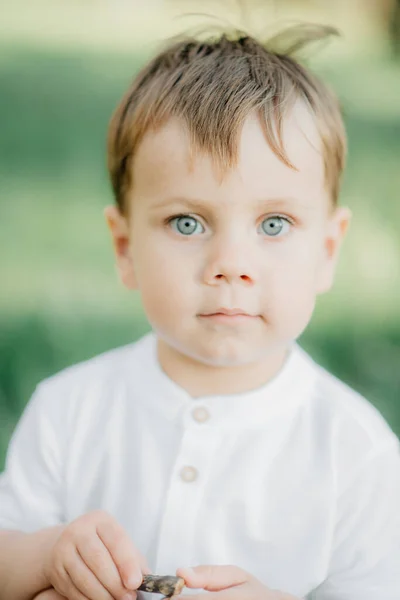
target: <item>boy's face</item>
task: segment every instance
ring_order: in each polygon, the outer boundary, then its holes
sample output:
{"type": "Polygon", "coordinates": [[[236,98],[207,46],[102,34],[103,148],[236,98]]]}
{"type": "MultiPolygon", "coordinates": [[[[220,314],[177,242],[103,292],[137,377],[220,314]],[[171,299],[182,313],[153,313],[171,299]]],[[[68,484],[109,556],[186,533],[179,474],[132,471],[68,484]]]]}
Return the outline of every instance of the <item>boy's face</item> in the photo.
{"type": "Polygon", "coordinates": [[[172,120],[161,130],[147,134],[138,149],[133,166],[133,188],[130,195],[131,215],[129,223],[111,206],[104,211],[113,237],[120,276],[126,287],[140,290],[145,311],[153,328],[171,349],[197,361],[214,366],[239,366],[259,361],[283,349],[301,334],[311,318],[317,294],[324,292],[331,286],[338,249],[348,224],[349,211],[343,208],[333,211],[326,187],[319,139],[312,119],[299,102],[284,124],[284,144],[289,158],[298,170],[293,170],[282,163],[268,146],[256,117],[249,117],[245,123],[241,138],[238,164],[221,182],[209,156],[197,154],[190,171],[188,138],[184,126],[177,120],[172,120]]]}

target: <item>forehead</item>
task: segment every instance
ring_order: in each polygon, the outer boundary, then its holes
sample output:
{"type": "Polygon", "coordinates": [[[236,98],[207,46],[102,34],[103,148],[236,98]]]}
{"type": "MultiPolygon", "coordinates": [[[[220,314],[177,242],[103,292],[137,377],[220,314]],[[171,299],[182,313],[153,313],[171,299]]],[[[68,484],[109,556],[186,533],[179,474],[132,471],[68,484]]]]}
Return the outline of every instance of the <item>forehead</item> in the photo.
{"type": "Polygon", "coordinates": [[[298,197],[313,202],[320,201],[322,195],[327,195],[321,141],[314,119],[302,102],[297,102],[283,121],[282,136],[285,152],[296,170],[287,166],[277,157],[268,144],[259,119],[255,114],[249,115],[244,123],[239,142],[237,164],[225,173],[221,182],[215,162],[210,153],[202,153],[195,149],[192,162],[191,157],[189,135],[184,123],[177,118],[171,119],[159,130],[147,132],[137,150],[133,163],[133,195],[148,196],[158,198],[166,195],[208,197],[224,200],[247,197],[255,199],[274,197],[298,197]]]}

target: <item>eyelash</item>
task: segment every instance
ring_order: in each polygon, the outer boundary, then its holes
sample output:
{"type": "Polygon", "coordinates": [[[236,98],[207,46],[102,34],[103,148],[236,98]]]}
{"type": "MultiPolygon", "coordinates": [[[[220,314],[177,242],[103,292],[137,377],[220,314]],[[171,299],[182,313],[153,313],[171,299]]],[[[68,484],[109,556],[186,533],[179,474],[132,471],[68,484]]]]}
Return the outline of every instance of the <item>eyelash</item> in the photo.
{"type": "MultiPolygon", "coordinates": [[[[294,226],[295,224],[295,220],[285,215],[279,213],[275,213],[270,215],[265,216],[261,221],[262,222],[268,219],[279,218],[287,222],[289,225],[294,226]]],[[[182,218],[189,217],[201,222],[198,217],[188,213],[178,213],[168,218],[165,222],[166,226],[170,226],[171,222],[177,219],[182,218]]],[[[269,237],[274,237],[272,236],[266,236],[269,237]]]]}

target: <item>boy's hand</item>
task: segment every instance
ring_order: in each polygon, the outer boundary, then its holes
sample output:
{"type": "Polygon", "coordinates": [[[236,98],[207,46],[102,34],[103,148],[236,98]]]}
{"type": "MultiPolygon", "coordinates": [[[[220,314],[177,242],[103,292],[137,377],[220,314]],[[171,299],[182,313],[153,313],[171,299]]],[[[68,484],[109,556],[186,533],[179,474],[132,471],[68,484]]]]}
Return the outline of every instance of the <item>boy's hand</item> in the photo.
{"type": "Polygon", "coordinates": [[[34,600],[65,600],[65,597],[60,595],[54,588],[50,588],[52,589],[45,590],[41,592],[32,599],[34,600]]]}
{"type": "Polygon", "coordinates": [[[70,600],[125,600],[137,598],[135,590],[141,585],[143,575],[151,573],[144,558],[135,547],[121,525],[108,512],[97,510],[81,516],[65,527],[52,545],[45,560],[44,573],[47,581],[58,593],[70,600]]]}
{"type": "Polygon", "coordinates": [[[180,595],[174,600],[298,600],[292,596],[276,590],[269,589],[253,576],[238,567],[229,565],[218,566],[210,565],[205,565],[191,568],[181,568],[177,570],[176,575],[185,579],[185,586],[191,588],[200,588],[212,592],[206,596],[202,593],[197,595],[180,595]]]}

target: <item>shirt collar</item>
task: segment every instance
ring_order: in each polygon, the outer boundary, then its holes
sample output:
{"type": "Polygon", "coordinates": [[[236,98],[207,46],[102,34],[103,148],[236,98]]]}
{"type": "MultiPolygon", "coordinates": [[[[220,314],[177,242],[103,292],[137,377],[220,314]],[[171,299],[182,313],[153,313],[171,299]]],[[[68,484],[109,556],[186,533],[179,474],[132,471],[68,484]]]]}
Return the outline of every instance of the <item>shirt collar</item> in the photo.
{"type": "Polygon", "coordinates": [[[297,343],[293,343],[289,351],[288,357],[279,372],[266,384],[254,390],[239,394],[215,395],[193,398],[181,387],[166,375],[159,363],[157,355],[157,337],[152,331],[138,343],[143,344],[143,373],[147,380],[145,387],[147,391],[145,401],[156,405],[157,410],[163,412],[168,420],[176,420],[184,411],[200,405],[206,407],[213,417],[210,421],[210,425],[233,428],[258,428],[262,427],[273,418],[281,416],[291,416],[299,405],[309,397],[316,381],[317,373],[316,365],[309,356],[297,343]]]}

